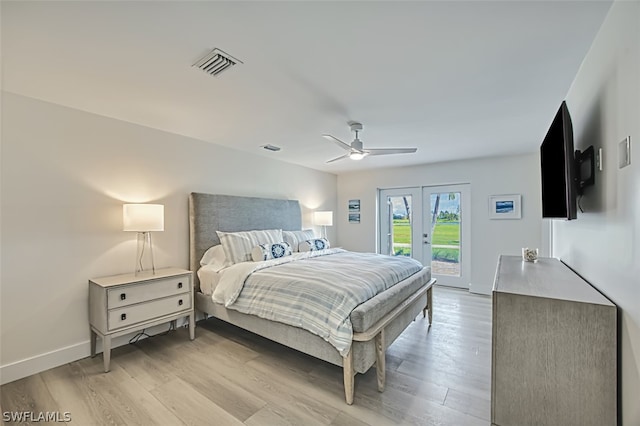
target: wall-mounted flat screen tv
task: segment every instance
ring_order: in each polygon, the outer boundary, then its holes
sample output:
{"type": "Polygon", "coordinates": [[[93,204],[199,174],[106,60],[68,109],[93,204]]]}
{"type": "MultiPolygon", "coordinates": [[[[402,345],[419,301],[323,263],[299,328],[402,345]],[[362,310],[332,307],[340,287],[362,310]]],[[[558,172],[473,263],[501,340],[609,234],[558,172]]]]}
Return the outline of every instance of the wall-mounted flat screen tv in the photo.
{"type": "Polygon", "coordinates": [[[569,220],[577,218],[577,197],[578,191],[576,177],[572,121],[565,101],[562,103],[540,147],[542,191],[542,217],[547,218],[560,218],[569,220]]]}

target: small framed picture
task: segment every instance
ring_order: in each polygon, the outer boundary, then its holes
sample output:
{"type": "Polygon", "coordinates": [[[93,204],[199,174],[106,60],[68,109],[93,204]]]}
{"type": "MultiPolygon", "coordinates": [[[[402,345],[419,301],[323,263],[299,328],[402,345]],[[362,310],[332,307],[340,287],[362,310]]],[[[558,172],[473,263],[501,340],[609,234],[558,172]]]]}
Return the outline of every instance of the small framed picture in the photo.
{"type": "Polygon", "coordinates": [[[510,194],[508,195],[493,195],[489,197],[489,219],[521,219],[521,194],[510,194]]]}
{"type": "Polygon", "coordinates": [[[356,213],[360,212],[360,200],[358,199],[353,199],[348,201],[348,208],[350,213],[356,213]]]}
{"type": "Polygon", "coordinates": [[[350,213],[349,216],[349,223],[360,223],[360,214],[358,213],[350,213]]]}

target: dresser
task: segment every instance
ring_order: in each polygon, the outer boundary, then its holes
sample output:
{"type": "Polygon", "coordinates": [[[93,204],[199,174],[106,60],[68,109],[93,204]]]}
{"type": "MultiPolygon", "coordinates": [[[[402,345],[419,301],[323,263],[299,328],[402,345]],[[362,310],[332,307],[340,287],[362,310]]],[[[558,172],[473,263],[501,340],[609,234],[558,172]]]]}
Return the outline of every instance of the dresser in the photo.
{"type": "Polygon", "coordinates": [[[492,396],[491,419],[493,425],[502,426],[560,426],[617,425],[617,307],[558,259],[541,258],[535,263],[523,261],[520,256],[500,256],[498,263],[492,295],[492,396]]]}
{"type": "Polygon", "coordinates": [[[89,312],[91,335],[91,355],[95,357],[97,336],[102,337],[104,369],[107,373],[110,368],[110,355],[112,338],[172,321],[185,317],[189,318],[189,331],[191,340],[195,339],[195,326],[193,300],[194,296],[192,272],[184,269],[168,268],[157,270],[153,275],[150,271],[137,274],[127,274],[98,278],[89,280],[89,312]]]}

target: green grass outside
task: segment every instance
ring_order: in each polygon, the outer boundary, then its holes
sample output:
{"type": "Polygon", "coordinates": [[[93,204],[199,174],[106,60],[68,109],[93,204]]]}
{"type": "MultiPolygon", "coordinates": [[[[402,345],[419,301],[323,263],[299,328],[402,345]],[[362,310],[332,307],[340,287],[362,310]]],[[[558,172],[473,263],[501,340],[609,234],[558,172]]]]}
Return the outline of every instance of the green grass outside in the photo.
{"type": "MultiPolygon", "coordinates": [[[[459,222],[438,222],[435,227],[432,242],[433,245],[451,245],[456,246],[460,244],[460,226],[459,222]]],[[[394,235],[394,243],[411,244],[411,228],[408,220],[398,219],[394,219],[394,225],[393,229],[394,235]]],[[[459,248],[432,248],[432,259],[438,261],[459,262],[459,248]]],[[[395,249],[396,255],[401,255],[410,256],[411,252],[410,248],[406,247],[399,247],[395,249]]]]}
{"type": "MultiPolygon", "coordinates": [[[[432,239],[432,244],[437,245],[460,245],[460,226],[458,222],[442,223],[437,223],[434,232],[432,239]]],[[[394,236],[394,242],[410,244],[411,242],[411,228],[407,220],[395,219],[393,228],[394,236]]]]}
{"type": "Polygon", "coordinates": [[[458,222],[444,223],[437,223],[434,232],[432,240],[432,244],[437,245],[460,245],[460,226],[458,222]]]}
{"type": "Polygon", "coordinates": [[[410,257],[411,255],[411,248],[405,247],[399,247],[395,249],[395,255],[398,256],[405,256],[410,257]]]}
{"type": "Polygon", "coordinates": [[[459,249],[443,248],[432,248],[432,260],[459,263],[459,249]]]}
{"type": "Polygon", "coordinates": [[[411,244],[411,227],[408,220],[402,220],[394,219],[393,231],[394,239],[394,243],[402,243],[411,244]]]}

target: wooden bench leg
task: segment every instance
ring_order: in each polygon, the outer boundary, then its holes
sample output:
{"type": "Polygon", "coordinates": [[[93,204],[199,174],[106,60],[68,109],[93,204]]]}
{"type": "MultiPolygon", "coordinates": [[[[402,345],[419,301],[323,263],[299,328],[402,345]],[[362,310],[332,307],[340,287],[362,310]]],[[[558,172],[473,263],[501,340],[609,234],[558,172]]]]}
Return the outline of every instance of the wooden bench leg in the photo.
{"type": "Polygon", "coordinates": [[[385,348],[385,343],[384,328],[375,336],[376,358],[376,368],[377,376],[378,392],[384,392],[386,373],[385,375],[386,369],[385,348]]]}
{"type": "Polygon", "coordinates": [[[353,353],[351,348],[349,352],[345,358],[343,358],[343,364],[344,386],[346,403],[349,405],[353,405],[354,395],[354,377],[355,375],[353,363],[353,353]]]}
{"type": "Polygon", "coordinates": [[[423,310],[423,317],[427,317],[427,310],[428,312],[428,321],[430,326],[432,323],[432,292],[433,286],[427,290],[427,304],[423,310]]]}
{"type": "Polygon", "coordinates": [[[427,292],[427,296],[428,300],[427,299],[428,317],[429,325],[433,324],[432,323],[432,319],[433,307],[432,309],[433,301],[433,296],[432,294],[433,286],[429,288],[427,292]]]}

